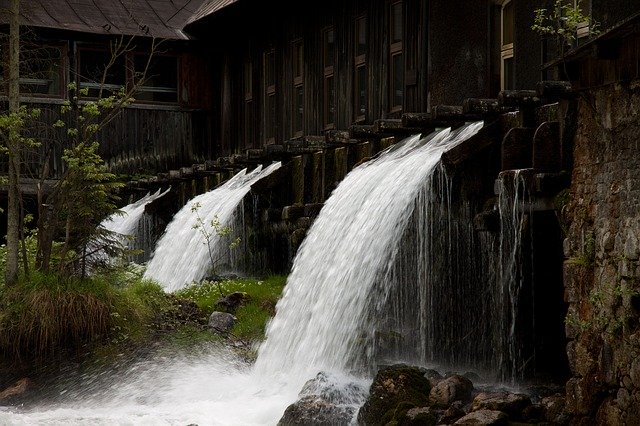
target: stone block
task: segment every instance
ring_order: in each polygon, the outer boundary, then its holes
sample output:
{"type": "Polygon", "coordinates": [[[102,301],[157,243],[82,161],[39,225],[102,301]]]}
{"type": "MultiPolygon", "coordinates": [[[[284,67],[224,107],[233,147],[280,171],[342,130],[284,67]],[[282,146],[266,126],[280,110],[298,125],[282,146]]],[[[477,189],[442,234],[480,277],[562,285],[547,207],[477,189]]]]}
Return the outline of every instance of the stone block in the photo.
{"type": "Polygon", "coordinates": [[[519,128],[512,128],[505,136],[502,142],[501,157],[501,170],[509,170],[529,168],[532,166],[532,156],[534,129],[521,127],[519,128]]]}

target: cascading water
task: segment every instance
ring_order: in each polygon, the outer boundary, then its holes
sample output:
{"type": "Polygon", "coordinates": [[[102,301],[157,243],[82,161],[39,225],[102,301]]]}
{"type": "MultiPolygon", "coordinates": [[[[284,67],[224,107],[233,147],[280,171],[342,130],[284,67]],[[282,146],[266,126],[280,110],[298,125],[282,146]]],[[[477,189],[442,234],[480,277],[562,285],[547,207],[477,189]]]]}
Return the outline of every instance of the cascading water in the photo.
{"type": "MultiPolygon", "coordinates": [[[[121,208],[119,214],[114,214],[102,221],[101,226],[108,231],[115,233],[120,240],[123,246],[132,249],[142,248],[148,243],[144,240],[145,234],[138,231],[143,221],[145,208],[150,203],[166,195],[170,190],[170,188],[162,192],[159,188],[154,194],[148,193],[140,199],[121,208]]],[[[100,252],[96,255],[102,260],[107,261],[107,255],[100,252]]]]}
{"type": "Polygon", "coordinates": [[[212,259],[230,269],[237,268],[239,261],[229,243],[239,237],[241,241],[246,241],[242,234],[244,227],[243,199],[250,190],[252,184],[272,173],[280,167],[281,163],[277,162],[265,168],[259,166],[248,174],[245,168],[218,188],[193,198],[175,216],[158,242],[152,258],[148,263],[144,277],[158,281],[168,291],[173,291],[204,278],[211,268],[212,259]],[[211,221],[216,219],[219,221],[221,227],[229,227],[235,235],[230,235],[226,238],[222,238],[210,226],[211,221]],[[198,223],[198,215],[201,219],[200,228],[194,228],[198,223]],[[209,242],[203,233],[208,233],[209,242]]]}
{"type": "Polygon", "coordinates": [[[470,137],[482,127],[482,123],[474,123],[454,132],[447,129],[424,139],[415,136],[348,174],[328,199],[298,252],[282,298],[277,307],[277,314],[269,326],[266,340],[259,353],[255,368],[267,376],[285,371],[291,376],[307,378],[320,371],[359,372],[364,367],[372,364],[377,355],[374,343],[388,298],[399,271],[394,265],[402,266],[401,249],[405,230],[414,215],[421,192],[428,184],[438,165],[442,153],[470,137]]]}
{"type": "MultiPolygon", "coordinates": [[[[137,363],[124,374],[115,374],[119,381],[100,386],[108,375],[83,380],[85,388],[53,405],[30,408],[21,413],[5,413],[0,407],[0,423],[8,419],[15,424],[132,424],[275,425],[286,407],[297,399],[303,383],[321,373],[313,384],[305,386],[306,391],[316,394],[340,395],[334,401],[353,414],[363,401],[370,378],[370,366],[384,357],[400,357],[425,361],[442,353],[436,346],[441,335],[439,329],[426,323],[435,318],[442,323],[452,321],[436,317],[441,290],[431,291],[430,286],[448,286],[456,283],[442,279],[452,264],[463,269],[462,258],[468,254],[458,247],[434,254],[426,251],[463,243],[454,241],[456,235],[467,235],[469,225],[440,223],[450,217],[451,193],[450,182],[439,165],[441,154],[475,134],[483,125],[475,122],[453,132],[449,128],[424,138],[411,137],[349,173],[328,199],[298,252],[288,282],[253,367],[240,363],[219,347],[184,359],[164,359],[137,363]],[[437,265],[424,265],[436,256],[446,256],[450,261],[437,265]],[[444,193],[432,194],[432,188],[448,189],[444,193]],[[383,341],[393,339],[393,344],[385,345],[383,341]]],[[[207,255],[199,234],[192,229],[194,219],[190,205],[177,214],[158,246],[147,275],[164,283],[167,289],[173,289],[200,277],[206,272],[207,255]],[[188,269],[197,269],[199,273],[188,275],[188,269]]],[[[232,213],[252,182],[278,166],[237,176],[219,189],[191,201],[201,203],[203,213],[217,214],[221,222],[230,223],[232,213]]]]}
{"type": "MultiPolygon", "coordinates": [[[[501,340],[498,346],[498,351],[501,379],[505,382],[513,384],[524,377],[524,368],[527,361],[524,354],[530,352],[523,349],[523,337],[519,336],[517,331],[521,314],[519,310],[521,295],[526,281],[523,254],[523,246],[526,240],[526,233],[530,226],[527,222],[532,218],[530,209],[531,201],[525,178],[528,169],[501,172],[498,179],[499,191],[498,205],[500,217],[499,276],[499,299],[497,317],[494,321],[502,326],[500,333],[501,340]]],[[[528,340],[533,341],[533,336],[528,336],[528,340]]]]}

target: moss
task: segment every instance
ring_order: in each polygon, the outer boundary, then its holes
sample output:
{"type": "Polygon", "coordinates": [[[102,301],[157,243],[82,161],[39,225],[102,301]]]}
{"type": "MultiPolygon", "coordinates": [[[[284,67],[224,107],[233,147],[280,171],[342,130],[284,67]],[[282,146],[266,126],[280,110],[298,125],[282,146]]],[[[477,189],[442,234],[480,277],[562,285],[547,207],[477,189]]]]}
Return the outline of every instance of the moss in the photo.
{"type": "Polygon", "coordinates": [[[419,368],[400,365],[382,368],[377,374],[370,388],[370,395],[358,414],[358,420],[361,424],[370,425],[385,425],[392,421],[401,422],[407,421],[406,413],[410,408],[427,406],[430,387],[430,383],[419,368]]]}

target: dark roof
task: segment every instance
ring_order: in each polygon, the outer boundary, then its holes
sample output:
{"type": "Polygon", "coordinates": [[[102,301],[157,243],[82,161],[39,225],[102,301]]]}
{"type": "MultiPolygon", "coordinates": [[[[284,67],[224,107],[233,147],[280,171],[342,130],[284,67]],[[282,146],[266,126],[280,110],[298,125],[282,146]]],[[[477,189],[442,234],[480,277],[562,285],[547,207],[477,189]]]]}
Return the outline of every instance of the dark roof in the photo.
{"type": "MultiPolygon", "coordinates": [[[[188,35],[183,32],[183,28],[190,19],[201,7],[206,0],[31,0],[21,2],[21,24],[35,27],[59,29],[97,34],[138,35],[170,39],[189,39],[188,35]]],[[[0,0],[0,8],[7,8],[9,0],[0,0]]],[[[6,16],[2,16],[0,19],[6,23],[6,16]]]]}
{"type": "Polygon", "coordinates": [[[239,0],[206,0],[201,6],[191,17],[187,22],[188,25],[208,16],[212,15],[224,8],[232,4],[237,2],[239,0]]]}

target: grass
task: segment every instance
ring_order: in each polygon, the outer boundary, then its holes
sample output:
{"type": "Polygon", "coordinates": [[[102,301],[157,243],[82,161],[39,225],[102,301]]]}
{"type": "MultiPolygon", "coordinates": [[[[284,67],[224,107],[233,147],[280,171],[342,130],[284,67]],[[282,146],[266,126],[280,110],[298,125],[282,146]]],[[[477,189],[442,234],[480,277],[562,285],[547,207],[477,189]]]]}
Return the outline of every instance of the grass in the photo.
{"type": "Polygon", "coordinates": [[[122,281],[122,277],[117,274],[103,274],[90,278],[78,278],[32,272],[29,279],[22,278],[18,284],[9,288],[4,287],[0,293],[0,353],[8,362],[39,362],[71,356],[82,355],[101,345],[129,343],[146,339],[157,315],[170,307],[170,301],[158,285],[132,276],[128,281],[122,281]]]}
{"type": "Polygon", "coordinates": [[[184,348],[223,339],[210,331],[206,325],[207,318],[216,308],[216,303],[220,298],[220,287],[225,294],[236,292],[246,292],[251,299],[234,313],[238,320],[231,334],[247,345],[263,339],[267,321],[275,314],[275,307],[286,281],[285,276],[274,276],[263,280],[253,279],[226,280],[220,283],[206,282],[188,287],[173,294],[166,294],[158,284],[142,279],[142,271],[130,267],[100,272],[88,278],[67,277],[54,274],[31,273],[29,279],[22,278],[16,286],[6,287],[0,284],[0,362],[6,365],[29,364],[37,365],[65,359],[82,359],[89,355],[105,358],[161,343],[171,348],[184,348]]]}
{"type": "MultiPolygon", "coordinates": [[[[275,304],[280,297],[286,281],[286,276],[272,276],[262,280],[247,278],[248,279],[225,280],[220,283],[223,293],[228,294],[235,292],[243,292],[249,295],[250,299],[247,304],[238,308],[235,314],[238,320],[231,333],[244,341],[254,341],[263,339],[267,321],[275,314],[275,304]]],[[[201,284],[195,284],[174,293],[177,297],[193,301],[209,315],[217,310],[216,303],[221,297],[217,283],[206,281],[201,284]]]]}

